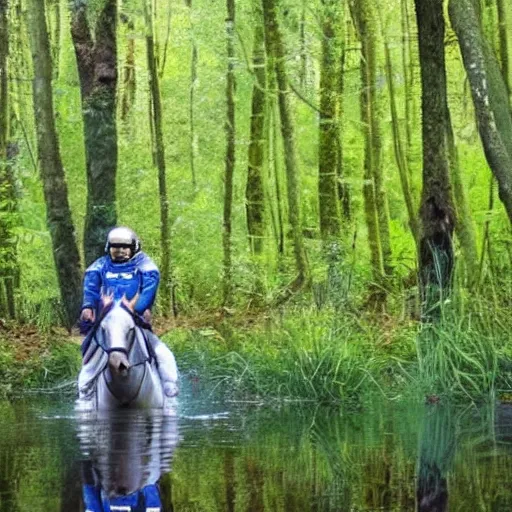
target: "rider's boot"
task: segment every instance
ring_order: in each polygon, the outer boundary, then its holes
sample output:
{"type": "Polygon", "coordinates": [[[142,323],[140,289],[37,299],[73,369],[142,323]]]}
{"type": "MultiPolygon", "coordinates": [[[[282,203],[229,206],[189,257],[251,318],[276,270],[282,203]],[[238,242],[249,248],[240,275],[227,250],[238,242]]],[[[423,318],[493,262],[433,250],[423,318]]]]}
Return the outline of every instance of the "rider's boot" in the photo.
{"type": "Polygon", "coordinates": [[[178,381],[178,371],[175,359],[173,354],[169,348],[164,343],[159,340],[157,336],[150,332],[150,338],[155,354],[163,387],[164,393],[167,397],[172,397],[177,396],[179,392],[178,381]]]}

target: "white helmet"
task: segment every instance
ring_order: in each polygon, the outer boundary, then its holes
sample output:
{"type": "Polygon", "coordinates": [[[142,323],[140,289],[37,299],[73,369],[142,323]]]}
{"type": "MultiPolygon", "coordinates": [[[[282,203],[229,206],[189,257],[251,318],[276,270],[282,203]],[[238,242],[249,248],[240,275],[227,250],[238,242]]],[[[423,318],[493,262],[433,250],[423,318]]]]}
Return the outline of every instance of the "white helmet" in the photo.
{"type": "Polygon", "coordinates": [[[105,247],[105,252],[109,253],[111,247],[122,246],[129,246],[132,250],[132,256],[141,250],[141,246],[140,241],[135,232],[129,228],[125,227],[115,227],[108,233],[107,240],[105,247]]]}

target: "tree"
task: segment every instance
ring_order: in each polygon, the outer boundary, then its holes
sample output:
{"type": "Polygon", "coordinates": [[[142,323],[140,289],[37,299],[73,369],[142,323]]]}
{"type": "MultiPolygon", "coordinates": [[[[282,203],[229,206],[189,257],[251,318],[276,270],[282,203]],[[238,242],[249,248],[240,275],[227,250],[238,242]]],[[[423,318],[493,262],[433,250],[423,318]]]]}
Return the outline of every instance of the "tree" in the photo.
{"type": "Polygon", "coordinates": [[[285,63],[286,54],[280,31],[277,15],[277,8],[278,0],[262,0],[265,31],[265,42],[267,55],[273,59],[278,91],[279,110],[281,125],[281,133],[283,141],[286,173],[289,220],[291,230],[297,275],[294,280],[278,300],[285,300],[292,294],[298,291],[309,282],[309,272],[302,230],[300,202],[299,171],[295,146],[295,132],[290,103],[290,90],[285,63]]]}
{"type": "Polygon", "coordinates": [[[189,140],[190,154],[190,165],[193,190],[196,191],[197,186],[196,169],[197,143],[197,139],[195,117],[195,98],[198,81],[197,69],[199,56],[198,55],[198,47],[194,35],[192,9],[192,0],[186,0],[189,11],[191,30],[191,61],[189,97],[190,98],[189,109],[189,118],[190,136],[189,140]]]}
{"type": "Polygon", "coordinates": [[[409,226],[415,241],[417,243],[419,232],[418,221],[416,213],[416,207],[410,186],[408,165],[408,161],[405,155],[404,146],[400,129],[399,124],[395,93],[394,77],[390,52],[388,43],[386,41],[385,46],[386,73],[390,102],[391,120],[395,157],[399,173],[401,185],[408,216],[409,226]]]}
{"type": "Polygon", "coordinates": [[[500,57],[502,73],[509,97],[509,101],[512,101],[511,95],[512,93],[512,86],[510,80],[510,68],[508,44],[507,21],[507,11],[505,5],[505,0],[497,0],[498,23],[499,41],[500,57]]]}
{"type": "Polygon", "coordinates": [[[320,232],[323,240],[334,239],[339,237],[341,229],[340,201],[338,195],[338,179],[339,131],[338,126],[339,122],[337,97],[339,89],[338,82],[341,72],[340,66],[341,62],[340,27],[342,22],[343,4],[335,0],[323,0],[322,23],[322,56],[320,82],[319,148],[319,177],[318,181],[320,232]]]}
{"type": "Polygon", "coordinates": [[[123,14],[120,18],[126,25],[129,32],[128,35],[126,59],[125,61],[123,77],[123,89],[121,103],[121,119],[125,122],[135,99],[136,88],[135,57],[135,38],[132,33],[134,29],[134,21],[129,17],[123,14]]]}
{"type": "Polygon", "coordinates": [[[512,118],[509,106],[507,90],[497,60],[483,34],[476,9],[473,0],[458,0],[449,2],[449,12],[451,21],[458,38],[464,64],[469,81],[480,135],[488,163],[497,180],[499,189],[499,196],[504,205],[510,221],[512,222],[512,118]]]}
{"type": "MultiPolygon", "coordinates": [[[[164,316],[170,313],[172,292],[171,285],[169,205],[166,181],[166,173],[165,150],[163,138],[162,113],[159,79],[155,51],[152,1],[145,0],[146,30],[146,40],[148,75],[150,94],[150,103],[152,107],[151,117],[154,134],[153,142],[154,146],[153,151],[158,171],[159,198],[160,204],[160,226],[161,260],[160,264],[161,278],[161,302],[164,316]]],[[[177,314],[176,308],[173,314],[177,314]]],[[[172,301],[175,309],[176,304],[172,301]]]]}
{"type": "Polygon", "coordinates": [[[30,40],[34,72],[33,85],[33,101],[40,169],[47,212],[47,223],[52,242],[53,254],[65,316],[65,323],[69,328],[76,322],[81,303],[81,275],[80,260],[68,198],[67,186],[59,150],[59,146],[55,124],[52,91],[52,67],[49,40],[46,23],[44,3],[37,0],[29,0],[28,4],[30,40]]]}
{"type": "Polygon", "coordinates": [[[450,289],[454,261],[452,241],[455,218],[449,174],[449,156],[447,144],[448,118],[444,43],[445,29],[443,11],[443,0],[415,0],[418,34],[422,92],[423,183],[420,211],[421,229],[419,248],[419,267],[424,319],[438,313],[445,295],[450,289]]]}
{"type": "Polygon", "coordinates": [[[116,198],[117,140],[116,113],[117,64],[116,35],[117,4],[116,0],[102,0],[97,15],[94,33],[94,38],[89,26],[88,9],[89,4],[80,0],[72,0],[70,4],[71,12],[71,32],[75,51],[80,84],[85,144],[87,184],[87,204],[84,233],[84,246],[85,264],[89,264],[104,253],[106,234],[117,223],[116,198]]]}
{"type": "Polygon", "coordinates": [[[233,180],[235,165],[235,78],[234,74],[235,54],[234,42],[235,24],[235,4],[234,0],[227,0],[226,35],[227,68],[226,73],[226,119],[225,123],[226,143],[224,182],[223,234],[223,268],[224,272],[223,281],[223,298],[224,304],[230,304],[232,297],[232,250],[231,243],[232,221],[233,180]]]}
{"type": "Polygon", "coordinates": [[[248,171],[246,187],[246,212],[250,251],[257,256],[262,253],[265,227],[265,200],[263,176],[266,138],[265,133],[267,105],[266,90],[267,86],[263,21],[260,3],[255,1],[256,5],[254,9],[254,36],[252,69],[254,76],[252,95],[250,138],[248,153],[248,171]]]}
{"type": "Polygon", "coordinates": [[[382,276],[392,274],[391,250],[389,230],[389,214],[383,176],[381,155],[382,149],[381,133],[379,117],[379,105],[377,89],[377,57],[376,53],[377,31],[375,16],[372,5],[366,0],[354,0],[351,4],[352,15],[361,41],[361,83],[360,106],[365,141],[364,178],[363,192],[373,273],[375,282],[379,287],[383,287],[382,276]]]}
{"type": "Polygon", "coordinates": [[[9,90],[8,73],[9,39],[8,10],[7,0],[0,0],[0,315],[8,315],[11,319],[15,317],[15,301],[14,297],[18,271],[16,248],[16,238],[14,234],[16,203],[14,175],[11,163],[14,146],[9,144],[10,134],[9,90]]]}

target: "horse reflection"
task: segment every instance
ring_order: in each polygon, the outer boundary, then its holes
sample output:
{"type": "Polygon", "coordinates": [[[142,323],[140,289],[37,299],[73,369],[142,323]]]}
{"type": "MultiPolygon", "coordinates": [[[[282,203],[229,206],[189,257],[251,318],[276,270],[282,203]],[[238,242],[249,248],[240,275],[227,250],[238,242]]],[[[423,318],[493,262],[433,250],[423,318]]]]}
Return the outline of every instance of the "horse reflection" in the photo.
{"type": "Polygon", "coordinates": [[[160,412],[121,410],[123,411],[100,412],[92,414],[80,422],[78,435],[82,452],[85,458],[82,464],[82,493],[86,512],[97,512],[123,511],[128,512],[163,512],[170,509],[164,508],[160,484],[162,476],[171,471],[172,455],[179,441],[178,425],[176,417],[165,416],[160,412]]]}

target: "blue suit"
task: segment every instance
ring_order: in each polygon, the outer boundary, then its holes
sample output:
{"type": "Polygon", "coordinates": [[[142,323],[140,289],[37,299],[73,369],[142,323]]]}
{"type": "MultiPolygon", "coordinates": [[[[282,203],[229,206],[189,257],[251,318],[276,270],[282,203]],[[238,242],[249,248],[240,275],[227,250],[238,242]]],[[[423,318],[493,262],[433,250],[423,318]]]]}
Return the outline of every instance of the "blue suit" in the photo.
{"type": "Polygon", "coordinates": [[[83,298],[82,309],[90,308],[98,312],[102,291],[105,295],[113,293],[115,299],[120,299],[124,296],[130,300],[138,291],[140,295],[135,306],[135,312],[141,315],[146,309],[151,308],[155,300],[160,278],[158,268],[148,255],[143,252],[139,252],[126,262],[120,263],[113,262],[109,256],[101,257],[89,266],[85,273],[83,287],[83,298]]]}

